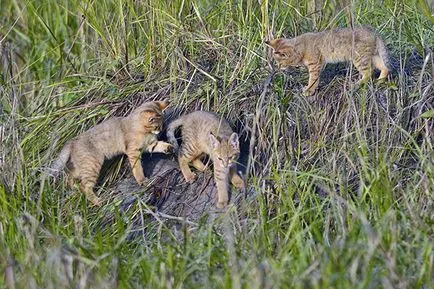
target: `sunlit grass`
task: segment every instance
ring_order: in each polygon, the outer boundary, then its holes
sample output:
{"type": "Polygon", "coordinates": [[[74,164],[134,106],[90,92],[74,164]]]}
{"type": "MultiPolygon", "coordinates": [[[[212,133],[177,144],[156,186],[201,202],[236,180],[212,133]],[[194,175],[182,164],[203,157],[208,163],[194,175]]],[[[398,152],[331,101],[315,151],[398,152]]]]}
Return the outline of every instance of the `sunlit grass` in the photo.
{"type": "MultiPolygon", "coordinates": [[[[193,0],[161,1],[56,1],[52,0],[26,1],[1,0],[0,5],[0,114],[0,273],[0,287],[15,288],[377,288],[430,288],[434,286],[434,197],[433,103],[434,99],[432,52],[434,40],[432,8],[427,1],[352,1],[349,8],[329,0],[315,8],[314,1],[200,1],[193,0]],[[214,110],[225,115],[232,121],[240,120],[248,133],[255,132],[248,182],[255,192],[253,205],[242,213],[233,208],[211,226],[204,221],[194,225],[185,223],[175,227],[162,219],[146,224],[147,234],[131,239],[131,232],[138,229],[131,221],[147,210],[145,202],[138,202],[127,212],[120,210],[116,201],[100,209],[91,208],[77,191],[66,189],[62,182],[54,184],[40,173],[66,141],[110,116],[126,114],[142,101],[155,97],[169,97],[173,106],[186,112],[198,108],[214,110]],[[326,66],[316,99],[310,101],[301,96],[301,87],[308,80],[305,71],[298,69],[275,74],[268,91],[262,87],[274,64],[262,42],[267,38],[285,35],[289,37],[314,30],[346,26],[351,24],[370,24],[382,35],[390,51],[394,69],[392,84],[382,86],[374,82],[361,89],[351,90],[346,65],[326,66]]],[[[114,163],[101,191],[106,195],[124,172],[120,163],[114,163]]]]}

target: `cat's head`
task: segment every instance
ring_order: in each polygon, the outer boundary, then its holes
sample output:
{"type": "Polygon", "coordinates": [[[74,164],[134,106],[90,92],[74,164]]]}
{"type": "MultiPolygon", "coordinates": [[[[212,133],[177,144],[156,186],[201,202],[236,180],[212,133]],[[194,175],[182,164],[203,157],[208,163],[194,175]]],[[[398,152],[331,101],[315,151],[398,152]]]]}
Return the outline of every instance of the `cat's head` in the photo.
{"type": "Polygon", "coordinates": [[[169,101],[154,101],[150,102],[147,102],[141,105],[135,112],[139,115],[140,124],[146,131],[154,134],[158,134],[161,131],[163,123],[163,113],[169,104],[169,101]]]}
{"type": "Polygon", "coordinates": [[[276,61],[281,68],[285,68],[291,66],[300,66],[302,59],[302,54],[298,51],[294,45],[293,41],[290,39],[281,38],[277,39],[271,40],[264,42],[273,49],[273,56],[276,61]]]}
{"type": "Polygon", "coordinates": [[[211,146],[213,150],[213,160],[215,164],[226,168],[236,164],[240,152],[238,134],[234,132],[228,139],[214,136],[212,133],[209,136],[209,141],[211,146]]]}

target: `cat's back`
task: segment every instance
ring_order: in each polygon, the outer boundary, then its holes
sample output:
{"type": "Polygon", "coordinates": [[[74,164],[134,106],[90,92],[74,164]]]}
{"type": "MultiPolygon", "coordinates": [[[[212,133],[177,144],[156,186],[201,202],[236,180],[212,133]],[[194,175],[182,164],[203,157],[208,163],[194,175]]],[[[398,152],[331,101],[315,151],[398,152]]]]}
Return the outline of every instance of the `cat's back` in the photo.
{"type": "Polygon", "coordinates": [[[84,132],[78,136],[75,140],[76,145],[77,149],[91,151],[100,153],[106,156],[109,156],[123,150],[125,145],[124,134],[121,125],[121,117],[113,117],[106,120],[84,132]]]}
{"type": "Polygon", "coordinates": [[[323,34],[322,32],[307,32],[288,40],[290,43],[296,46],[300,49],[301,48],[302,50],[310,47],[315,46],[319,43],[317,42],[320,41],[323,34]]]}
{"type": "Polygon", "coordinates": [[[368,26],[360,26],[353,28],[338,28],[326,30],[318,32],[308,32],[300,35],[290,40],[296,43],[307,43],[311,45],[326,44],[341,44],[340,40],[344,40],[344,42],[351,41],[359,42],[360,41],[373,40],[376,36],[376,32],[372,27],[368,26]]]}
{"type": "Polygon", "coordinates": [[[200,135],[202,134],[207,135],[211,132],[215,135],[225,136],[232,133],[232,129],[229,124],[227,120],[223,117],[213,112],[205,111],[196,111],[184,116],[183,127],[183,134],[186,133],[200,135]]]}
{"type": "Polygon", "coordinates": [[[369,51],[373,51],[375,49],[376,37],[375,31],[371,28],[367,26],[353,28],[340,28],[321,32],[321,43],[320,47],[323,57],[329,62],[347,61],[353,59],[353,48],[358,56],[360,54],[365,54],[369,51]]]}
{"type": "Polygon", "coordinates": [[[358,26],[360,27],[350,28],[339,28],[331,30],[324,31],[323,34],[326,38],[330,37],[332,38],[339,39],[343,39],[354,40],[355,42],[368,40],[375,39],[376,33],[375,31],[372,27],[368,26],[358,26]]]}
{"type": "Polygon", "coordinates": [[[113,117],[108,119],[107,119],[86,131],[82,133],[79,137],[80,138],[99,138],[110,137],[115,135],[119,133],[121,129],[121,118],[119,117],[113,117]]]}

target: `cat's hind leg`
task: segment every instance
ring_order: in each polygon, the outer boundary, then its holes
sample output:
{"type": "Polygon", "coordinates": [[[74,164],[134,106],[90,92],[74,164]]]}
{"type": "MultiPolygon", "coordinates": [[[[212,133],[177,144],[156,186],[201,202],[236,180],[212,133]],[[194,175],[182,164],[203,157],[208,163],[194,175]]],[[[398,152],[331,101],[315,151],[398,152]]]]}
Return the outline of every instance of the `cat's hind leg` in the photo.
{"type": "Polygon", "coordinates": [[[230,175],[229,177],[232,184],[232,185],[236,187],[236,188],[243,189],[245,188],[245,184],[243,179],[238,173],[236,170],[236,167],[231,167],[230,170],[230,175]]]}
{"type": "Polygon", "coordinates": [[[381,71],[380,75],[379,75],[378,79],[382,79],[387,77],[389,73],[389,69],[380,56],[375,56],[372,58],[372,62],[375,67],[381,71]]]}
{"type": "Polygon", "coordinates": [[[196,178],[196,174],[192,172],[189,166],[190,162],[191,162],[196,158],[197,154],[193,154],[193,152],[191,152],[182,147],[181,147],[178,158],[180,169],[183,175],[185,180],[189,183],[192,183],[196,178]]]}
{"type": "Polygon", "coordinates": [[[197,157],[192,161],[193,168],[194,167],[199,171],[204,172],[206,169],[207,168],[205,164],[202,162],[201,157],[201,156],[197,157]]]}
{"type": "Polygon", "coordinates": [[[80,186],[81,191],[84,193],[88,201],[89,201],[95,206],[101,206],[102,202],[100,198],[96,196],[94,192],[93,193],[93,188],[96,182],[96,179],[94,179],[86,178],[81,181],[80,186]]]}
{"type": "Polygon", "coordinates": [[[70,189],[74,187],[74,178],[72,173],[71,172],[68,172],[67,176],[66,174],[66,187],[70,189]]]}
{"type": "Polygon", "coordinates": [[[81,154],[72,159],[72,165],[73,169],[71,172],[73,178],[80,180],[80,189],[85,195],[88,201],[89,201],[95,206],[100,206],[103,202],[94,194],[93,189],[96,183],[104,158],[88,152],[82,150],[81,154]]]}
{"type": "Polygon", "coordinates": [[[354,62],[354,65],[361,75],[361,79],[356,83],[356,85],[360,85],[365,83],[368,82],[372,74],[372,59],[368,57],[364,56],[362,56],[354,59],[353,64],[354,62]]]}

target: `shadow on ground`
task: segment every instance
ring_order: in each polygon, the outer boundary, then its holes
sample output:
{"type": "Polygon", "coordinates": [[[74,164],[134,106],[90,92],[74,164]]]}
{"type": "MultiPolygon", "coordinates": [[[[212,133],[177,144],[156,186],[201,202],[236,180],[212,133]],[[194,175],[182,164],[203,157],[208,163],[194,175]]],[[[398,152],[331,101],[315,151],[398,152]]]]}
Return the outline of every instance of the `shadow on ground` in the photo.
{"type": "MultiPolygon", "coordinates": [[[[120,202],[119,209],[121,213],[130,213],[137,209],[138,202],[142,203],[145,208],[145,214],[140,214],[132,220],[134,228],[145,228],[146,224],[160,219],[172,221],[178,224],[186,222],[190,224],[196,224],[203,221],[212,222],[231,208],[235,207],[237,212],[242,215],[246,211],[244,207],[248,201],[250,207],[256,202],[254,190],[250,187],[245,190],[239,190],[231,186],[229,206],[224,209],[216,208],[217,194],[211,163],[205,172],[197,172],[197,180],[190,184],[185,181],[179,167],[175,155],[151,154],[144,153],[142,157],[142,164],[148,183],[141,187],[132,176],[123,179],[116,184],[114,194],[120,202]]],[[[248,139],[240,138],[246,141],[240,141],[241,153],[237,170],[244,174],[248,158],[248,139]]],[[[172,117],[169,122],[175,118],[172,117]]]]}

